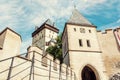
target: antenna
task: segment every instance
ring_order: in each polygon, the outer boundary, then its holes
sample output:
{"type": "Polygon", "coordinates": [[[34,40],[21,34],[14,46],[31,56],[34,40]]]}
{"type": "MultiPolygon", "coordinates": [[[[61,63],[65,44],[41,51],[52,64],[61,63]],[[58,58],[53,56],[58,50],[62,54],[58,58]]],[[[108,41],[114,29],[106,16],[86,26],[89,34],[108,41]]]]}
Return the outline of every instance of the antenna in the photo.
{"type": "Polygon", "coordinates": [[[52,15],[53,21],[54,19],[53,23],[53,27],[56,27],[55,22],[56,24],[57,20],[54,15],[53,17],[52,15]]]}
{"type": "Polygon", "coordinates": [[[74,9],[76,9],[76,5],[74,1],[75,0],[72,0],[72,3],[74,7],[74,9]]]}
{"type": "Polygon", "coordinates": [[[39,29],[38,28],[38,26],[35,26],[35,30],[39,29]]]}

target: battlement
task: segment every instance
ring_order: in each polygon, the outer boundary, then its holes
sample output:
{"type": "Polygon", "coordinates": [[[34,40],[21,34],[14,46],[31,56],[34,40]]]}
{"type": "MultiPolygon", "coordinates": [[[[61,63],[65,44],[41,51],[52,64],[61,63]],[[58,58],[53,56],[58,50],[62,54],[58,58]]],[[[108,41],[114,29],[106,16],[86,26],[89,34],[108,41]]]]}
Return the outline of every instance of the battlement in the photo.
{"type": "Polygon", "coordinates": [[[60,64],[60,61],[57,59],[54,60],[52,55],[49,54],[43,55],[42,50],[37,47],[34,47],[30,46],[27,53],[26,53],[19,55],[14,56],[6,59],[0,60],[0,66],[4,66],[2,65],[7,64],[3,67],[0,67],[0,76],[3,76],[1,77],[0,78],[1,80],[5,80],[9,78],[9,79],[18,80],[24,79],[25,80],[29,80],[30,77],[34,76],[34,79],[37,80],[50,80],[48,79],[54,80],[58,79],[62,80],[60,79],[69,80],[75,80],[75,73],[70,67],[63,63],[64,64],[60,64]],[[22,55],[28,55],[28,54],[30,55],[26,57],[22,57],[22,55]],[[7,77],[6,74],[8,74],[8,76],[12,76],[11,77],[7,77]],[[12,74],[9,74],[10,72],[12,74]],[[11,68],[12,66],[12,70],[11,68]]]}
{"type": "Polygon", "coordinates": [[[110,35],[108,33],[115,31],[113,30],[118,30],[116,31],[120,32],[120,27],[118,28],[113,29],[111,28],[107,29],[103,31],[99,30],[98,29],[97,33],[105,34],[107,34],[110,35]]]}

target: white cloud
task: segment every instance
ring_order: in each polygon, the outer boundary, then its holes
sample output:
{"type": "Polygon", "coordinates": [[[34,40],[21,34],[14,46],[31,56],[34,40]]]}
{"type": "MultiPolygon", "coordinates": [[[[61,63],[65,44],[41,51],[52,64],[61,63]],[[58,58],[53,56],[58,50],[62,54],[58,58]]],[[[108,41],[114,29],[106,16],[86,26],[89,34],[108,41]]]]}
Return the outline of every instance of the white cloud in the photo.
{"type": "Polygon", "coordinates": [[[113,29],[120,27],[120,19],[118,19],[118,20],[112,23],[99,27],[98,29],[103,30],[110,28],[113,29]]]}

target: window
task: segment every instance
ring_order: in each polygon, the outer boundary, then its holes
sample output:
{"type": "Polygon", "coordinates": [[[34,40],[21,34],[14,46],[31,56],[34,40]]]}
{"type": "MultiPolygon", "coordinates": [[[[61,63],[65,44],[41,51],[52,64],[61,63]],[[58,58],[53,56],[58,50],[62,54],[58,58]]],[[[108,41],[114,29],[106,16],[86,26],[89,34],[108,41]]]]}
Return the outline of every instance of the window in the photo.
{"type": "Polygon", "coordinates": [[[76,31],[76,28],[74,28],[74,31],[76,31]]]}
{"type": "Polygon", "coordinates": [[[80,32],[83,33],[85,33],[85,29],[84,28],[80,28],[80,32]]]}
{"type": "Polygon", "coordinates": [[[91,30],[89,30],[89,33],[91,33],[91,30]]]}
{"type": "Polygon", "coordinates": [[[87,47],[91,47],[90,42],[91,41],[87,40],[87,47]]]}
{"type": "Polygon", "coordinates": [[[46,42],[46,46],[49,46],[49,42],[46,42]]]}
{"type": "Polygon", "coordinates": [[[83,46],[82,41],[83,40],[79,39],[79,46],[83,46]]]}

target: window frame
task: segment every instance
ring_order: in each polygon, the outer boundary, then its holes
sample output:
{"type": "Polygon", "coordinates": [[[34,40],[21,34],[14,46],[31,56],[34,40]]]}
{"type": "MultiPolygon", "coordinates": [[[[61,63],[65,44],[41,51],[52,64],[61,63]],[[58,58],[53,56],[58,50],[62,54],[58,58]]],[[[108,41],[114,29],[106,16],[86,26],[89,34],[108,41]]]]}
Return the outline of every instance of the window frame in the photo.
{"type": "Polygon", "coordinates": [[[87,47],[91,47],[90,40],[86,40],[87,46],[87,47]]]}

